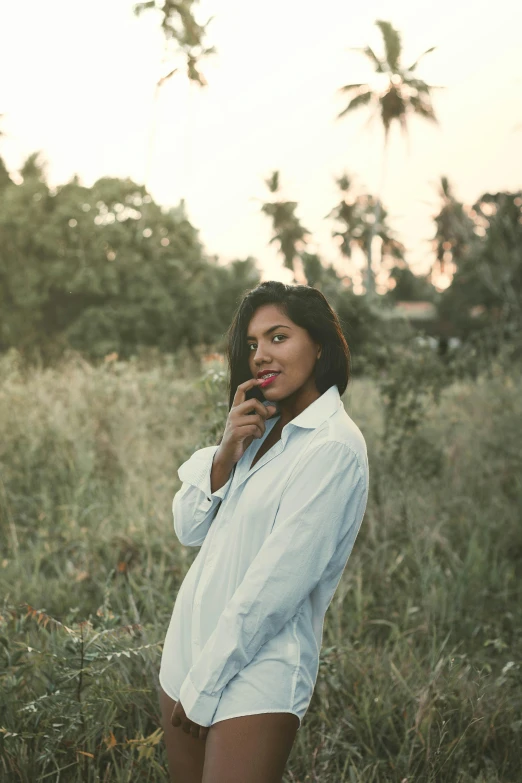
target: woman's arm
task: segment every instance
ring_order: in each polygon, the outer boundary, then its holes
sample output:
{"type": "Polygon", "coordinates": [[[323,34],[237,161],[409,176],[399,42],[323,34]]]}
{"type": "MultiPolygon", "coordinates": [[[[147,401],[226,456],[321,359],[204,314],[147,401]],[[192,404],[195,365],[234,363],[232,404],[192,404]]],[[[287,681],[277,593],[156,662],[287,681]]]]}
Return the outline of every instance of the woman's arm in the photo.
{"type": "Polygon", "coordinates": [[[174,496],[172,506],[174,529],[180,543],[186,546],[201,546],[208,532],[222,500],[228,491],[232,477],[232,469],[226,481],[221,481],[225,478],[223,466],[219,463],[218,488],[212,491],[211,485],[214,457],[220,446],[210,446],[198,450],[185,462],[178,468],[178,475],[183,483],[180,489],[174,496]]]}

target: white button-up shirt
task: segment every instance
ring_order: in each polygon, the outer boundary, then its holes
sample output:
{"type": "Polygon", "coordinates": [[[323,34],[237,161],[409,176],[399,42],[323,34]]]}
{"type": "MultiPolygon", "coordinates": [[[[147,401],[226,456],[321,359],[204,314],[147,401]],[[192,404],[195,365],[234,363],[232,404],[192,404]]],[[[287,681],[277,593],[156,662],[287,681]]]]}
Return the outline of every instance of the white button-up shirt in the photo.
{"type": "Polygon", "coordinates": [[[198,449],[177,471],[182,484],[173,501],[174,530],[184,546],[202,546],[180,586],[163,649],[160,671],[161,686],[173,699],[180,700],[189,719],[207,728],[218,720],[239,715],[281,711],[294,712],[301,721],[311,699],[317,676],[325,613],[336,590],[363,519],[368,496],[369,474],[365,438],[344,408],[337,386],[333,385],[283,428],[281,437],[251,469],[253,458],[279,418],[279,413],[266,421],[265,435],[252,441],[224,486],[211,493],[210,474],[217,445],[198,449]]]}

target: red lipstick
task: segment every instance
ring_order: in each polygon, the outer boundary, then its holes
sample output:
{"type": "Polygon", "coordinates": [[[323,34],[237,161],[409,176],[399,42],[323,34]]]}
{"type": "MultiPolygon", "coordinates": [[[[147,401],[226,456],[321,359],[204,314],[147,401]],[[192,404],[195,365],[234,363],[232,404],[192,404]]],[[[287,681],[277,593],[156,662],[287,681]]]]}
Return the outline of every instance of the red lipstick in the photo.
{"type": "Polygon", "coordinates": [[[259,387],[263,388],[271,383],[278,377],[279,373],[277,374],[272,376],[268,378],[264,381],[259,384],[259,387]]]}

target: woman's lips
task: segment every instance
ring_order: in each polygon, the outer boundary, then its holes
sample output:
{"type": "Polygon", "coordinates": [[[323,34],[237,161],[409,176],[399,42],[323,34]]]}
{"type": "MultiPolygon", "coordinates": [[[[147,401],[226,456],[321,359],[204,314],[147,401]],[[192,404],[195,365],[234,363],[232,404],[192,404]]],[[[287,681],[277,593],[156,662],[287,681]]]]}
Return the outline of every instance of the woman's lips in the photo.
{"type": "Polygon", "coordinates": [[[272,376],[268,378],[264,381],[259,384],[259,387],[263,388],[272,382],[277,378],[280,373],[276,373],[278,374],[272,376]]]}

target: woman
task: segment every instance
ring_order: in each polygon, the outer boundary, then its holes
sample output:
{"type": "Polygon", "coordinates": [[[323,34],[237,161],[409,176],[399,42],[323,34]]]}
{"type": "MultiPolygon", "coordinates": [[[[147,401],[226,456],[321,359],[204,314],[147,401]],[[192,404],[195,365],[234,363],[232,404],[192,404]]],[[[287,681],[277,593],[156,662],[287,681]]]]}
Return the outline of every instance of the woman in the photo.
{"type": "Polygon", "coordinates": [[[340,401],[349,381],[349,350],[336,315],[321,292],[313,287],[266,281],[245,295],[229,328],[227,353],[230,372],[229,414],[219,445],[198,449],[177,471],[182,484],[173,501],[174,529],[184,546],[201,546],[178,593],[163,650],[160,673],[162,715],[171,777],[177,783],[279,783],[301,722],[311,700],[317,676],[325,613],[335,592],[361,524],[367,502],[369,473],[365,440],[340,401]]]}

